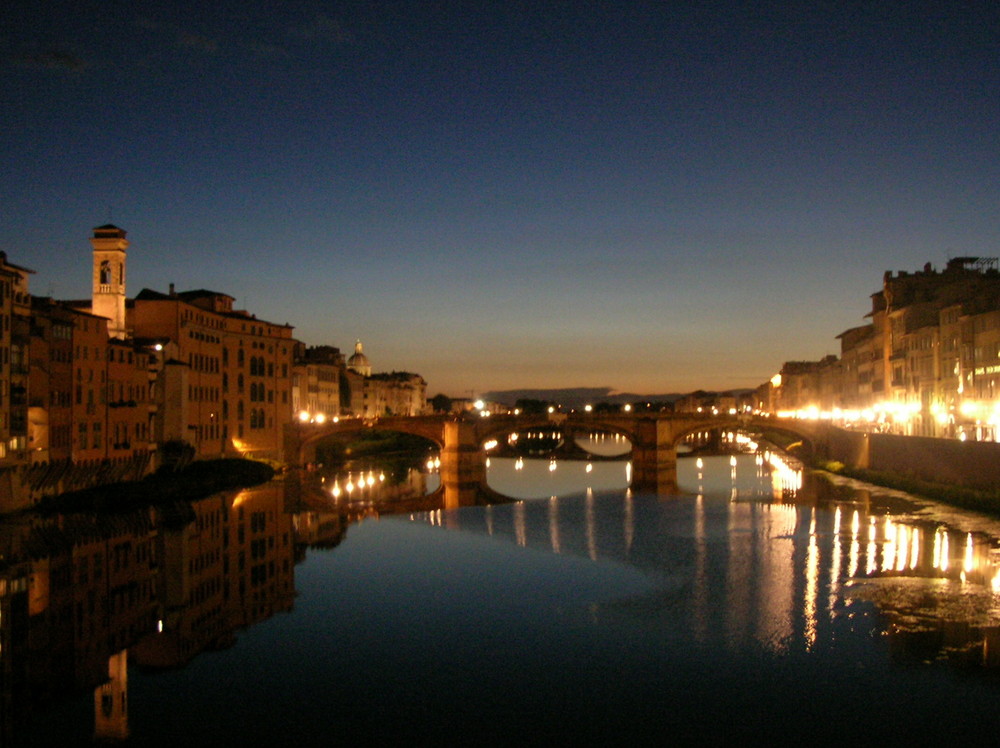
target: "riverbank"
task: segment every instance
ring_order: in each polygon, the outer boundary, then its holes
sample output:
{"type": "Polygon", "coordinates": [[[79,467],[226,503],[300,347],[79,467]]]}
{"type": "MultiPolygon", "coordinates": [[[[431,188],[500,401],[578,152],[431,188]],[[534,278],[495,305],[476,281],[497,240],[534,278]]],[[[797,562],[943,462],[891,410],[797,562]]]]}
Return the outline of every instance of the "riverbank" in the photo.
{"type": "Polygon", "coordinates": [[[93,512],[123,512],[142,507],[172,502],[197,500],[221,491],[255,486],[272,479],[276,472],[270,465],[256,461],[238,458],[227,458],[214,460],[196,461],[177,471],[162,470],[147,476],[141,480],[108,484],[43,498],[33,509],[42,513],[93,512]]]}
{"type": "Polygon", "coordinates": [[[990,489],[971,488],[927,480],[886,471],[850,467],[836,461],[818,461],[814,466],[819,470],[882,487],[905,492],[933,501],[941,502],[962,509],[979,512],[994,517],[1000,518],[1000,488],[990,489]]]}

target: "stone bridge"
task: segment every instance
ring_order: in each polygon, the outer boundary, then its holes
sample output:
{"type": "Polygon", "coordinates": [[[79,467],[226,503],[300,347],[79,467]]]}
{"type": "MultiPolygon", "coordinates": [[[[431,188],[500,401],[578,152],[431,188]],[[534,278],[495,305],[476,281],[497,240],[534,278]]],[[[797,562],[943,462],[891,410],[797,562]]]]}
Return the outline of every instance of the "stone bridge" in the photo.
{"type": "MultiPolygon", "coordinates": [[[[286,432],[285,454],[288,461],[299,465],[315,461],[315,445],[332,435],[345,435],[373,429],[417,435],[435,443],[440,449],[442,486],[457,496],[474,485],[485,484],[485,443],[492,439],[503,441],[511,433],[540,428],[560,430],[567,440],[572,434],[598,432],[621,434],[631,442],[632,484],[636,489],[664,494],[676,489],[677,446],[690,434],[715,430],[769,431],[785,433],[802,442],[807,453],[823,457],[828,453],[831,427],[824,423],[787,419],[763,418],[745,415],[671,414],[602,414],[573,412],[534,415],[446,416],[386,417],[378,419],[347,419],[321,424],[291,423],[286,432]]],[[[447,500],[444,505],[461,505],[447,500]]]]}

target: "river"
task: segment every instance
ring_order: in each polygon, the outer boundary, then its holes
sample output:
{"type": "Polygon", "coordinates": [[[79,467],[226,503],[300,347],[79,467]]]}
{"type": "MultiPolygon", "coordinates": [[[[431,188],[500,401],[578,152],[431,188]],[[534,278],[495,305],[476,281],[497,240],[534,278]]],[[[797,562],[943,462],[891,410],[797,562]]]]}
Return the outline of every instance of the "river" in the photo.
{"type": "Polygon", "coordinates": [[[31,540],[35,554],[21,578],[8,571],[3,623],[4,744],[69,745],[128,735],[134,745],[337,745],[585,743],[780,744],[865,742],[895,745],[990,740],[1000,725],[1000,614],[996,552],[1000,525],[989,519],[842,481],[835,483],[776,469],[754,454],[679,459],[677,496],[650,496],[630,492],[625,460],[565,461],[490,458],[489,485],[515,501],[457,509],[413,508],[388,514],[392,501],[411,501],[410,489],[434,490],[435,475],[388,480],[372,469],[352,473],[350,498],[343,477],[330,476],[305,504],[280,483],[173,509],[166,520],[73,518],[31,540]],[[391,501],[368,504],[356,493],[381,483],[395,483],[391,501]]]}

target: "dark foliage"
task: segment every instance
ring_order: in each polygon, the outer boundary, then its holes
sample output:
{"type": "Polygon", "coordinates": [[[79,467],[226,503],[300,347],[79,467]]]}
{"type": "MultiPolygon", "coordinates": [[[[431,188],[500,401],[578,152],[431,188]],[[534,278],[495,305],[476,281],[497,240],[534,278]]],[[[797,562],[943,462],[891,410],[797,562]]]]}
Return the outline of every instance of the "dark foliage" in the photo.
{"type": "Polygon", "coordinates": [[[110,484],[67,493],[45,499],[37,505],[39,511],[45,513],[84,511],[127,512],[139,507],[200,499],[220,491],[257,485],[272,479],[275,471],[268,464],[237,458],[197,461],[180,470],[161,470],[140,481],[110,484]]]}

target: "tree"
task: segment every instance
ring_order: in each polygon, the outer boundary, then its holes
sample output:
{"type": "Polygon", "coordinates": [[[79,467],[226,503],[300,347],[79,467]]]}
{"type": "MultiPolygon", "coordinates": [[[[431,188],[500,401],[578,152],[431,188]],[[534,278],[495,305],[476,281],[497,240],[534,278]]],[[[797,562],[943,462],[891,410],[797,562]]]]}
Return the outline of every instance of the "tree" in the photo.
{"type": "Polygon", "coordinates": [[[440,412],[447,413],[451,411],[452,403],[451,398],[443,394],[437,394],[430,401],[433,408],[434,412],[440,412]]]}
{"type": "Polygon", "coordinates": [[[520,398],[515,402],[515,407],[525,414],[541,414],[546,412],[550,402],[544,400],[525,398],[520,398]]]}

